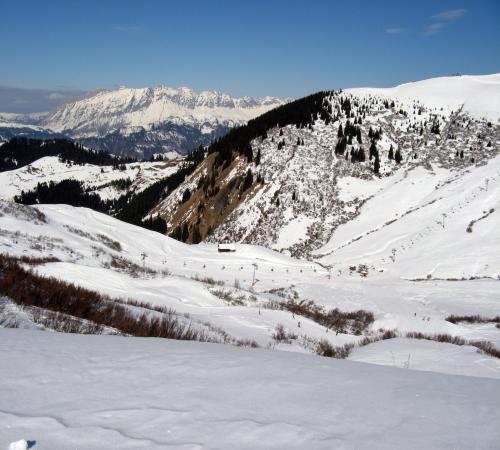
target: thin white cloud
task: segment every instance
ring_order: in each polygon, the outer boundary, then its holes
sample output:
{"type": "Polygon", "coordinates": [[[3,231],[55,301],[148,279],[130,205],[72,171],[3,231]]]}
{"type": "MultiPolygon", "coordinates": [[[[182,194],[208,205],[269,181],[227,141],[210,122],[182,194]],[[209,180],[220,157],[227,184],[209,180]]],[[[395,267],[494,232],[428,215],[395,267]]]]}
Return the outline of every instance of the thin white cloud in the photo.
{"type": "Polygon", "coordinates": [[[50,92],[46,97],[47,99],[52,100],[62,100],[66,98],[66,95],[63,94],[59,92],[50,92]]]}
{"type": "Polygon", "coordinates": [[[114,31],[127,34],[136,35],[140,33],[142,31],[140,27],[136,26],[115,26],[114,25],[113,30],[114,31]]]}
{"type": "Polygon", "coordinates": [[[385,33],[392,34],[399,34],[403,32],[404,30],[403,28],[399,28],[395,27],[396,28],[389,28],[385,29],[385,33]]]}
{"type": "Polygon", "coordinates": [[[467,11],[464,9],[457,9],[453,10],[447,10],[432,16],[431,17],[432,20],[449,20],[447,21],[455,20],[461,17],[466,14],[467,11]]]}
{"type": "Polygon", "coordinates": [[[445,29],[445,24],[440,22],[436,22],[438,23],[433,23],[428,26],[424,33],[425,36],[433,35],[439,33],[444,27],[445,29]]]}

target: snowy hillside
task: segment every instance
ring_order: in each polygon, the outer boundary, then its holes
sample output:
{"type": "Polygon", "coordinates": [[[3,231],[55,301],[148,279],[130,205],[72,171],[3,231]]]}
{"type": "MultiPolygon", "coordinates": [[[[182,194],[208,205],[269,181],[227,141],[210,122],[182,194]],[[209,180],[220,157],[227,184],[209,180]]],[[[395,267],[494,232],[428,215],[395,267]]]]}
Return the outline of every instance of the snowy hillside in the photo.
{"type": "Polygon", "coordinates": [[[96,193],[104,200],[116,199],[126,191],[140,192],[155,182],[176,172],[180,162],[179,160],[150,162],[141,162],[125,164],[123,170],[110,166],[100,166],[88,164],[75,164],[62,162],[58,156],[47,156],[21,168],[9,171],[0,172],[0,199],[11,200],[23,191],[30,191],[36,188],[38,183],[57,182],[70,179],[83,182],[89,192],[96,193]],[[125,189],[121,184],[127,185],[125,189]]]}
{"type": "MultiPolygon", "coordinates": [[[[452,172],[436,165],[428,169],[421,167],[408,171],[401,172],[377,185],[377,192],[363,194],[369,197],[360,208],[358,216],[337,228],[328,243],[313,253],[324,264],[345,269],[350,265],[365,264],[373,270],[395,271],[401,276],[409,278],[439,278],[500,277],[499,259],[497,250],[500,246],[499,218],[500,206],[500,155],[483,165],[452,172]]],[[[341,192],[345,197],[359,195],[357,180],[342,183],[341,192]]]]}
{"type": "Polygon", "coordinates": [[[495,380],[417,372],[346,361],[338,361],[252,349],[238,349],[220,345],[105,336],[87,336],[0,329],[0,357],[9,364],[0,364],[0,397],[3,401],[0,417],[0,448],[7,449],[11,442],[28,444],[39,450],[94,449],[118,448],[123,449],[207,448],[228,449],[302,449],[363,448],[392,449],[495,448],[500,438],[499,381],[495,380]]]}
{"type": "MultiPolygon", "coordinates": [[[[37,448],[55,450],[77,445],[80,449],[193,447],[242,448],[361,448],[437,448],[450,447],[493,448],[500,437],[497,424],[500,374],[500,344],[498,279],[408,281],[400,277],[409,271],[409,263],[393,264],[383,272],[342,260],[331,269],[309,261],[295,259],[262,247],[236,244],[234,253],[220,253],[214,244],[189,245],[84,208],[61,205],[24,206],[0,200],[0,359],[9,363],[0,364],[0,398],[6,401],[0,412],[0,448],[27,448],[35,443],[37,448]],[[79,287],[96,293],[98,306],[113,303],[143,324],[166,318],[190,331],[204,343],[133,337],[115,328],[85,319],[85,310],[72,309],[79,287]],[[74,295],[65,296],[59,310],[54,307],[61,281],[69,282],[74,295]],[[21,281],[7,256],[16,259],[25,271],[21,281]],[[84,337],[73,333],[98,334],[84,337]]],[[[425,268],[436,256],[426,248],[415,263],[425,268]]],[[[484,237],[490,232],[477,222],[472,231],[484,237]]],[[[498,268],[498,255],[489,252],[491,266],[498,268]]],[[[489,180],[490,164],[477,168],[489,180]]],[[[354,194],[346,182],[342,195],[346,198],[354,194]]],[[[492,199],[498,199],[497,190],[487,189],[492,199]]]]}
{"type": "Polygon", "coordinates": [[[411,101],[416,100],[424,105],[455,110],[461,107],[476,118],[486,118],[497,123],[500,121],[500,74],[492,74],[492,75],[472,76],[467,75],[435,78],[400,85],[393,88],[354,88],[345,91],[357,96],[367,96],[372,95],[404,101],[411,101]]]}
{"type": "MultiPolygon", "coordinates": [[[[88,209],[59,205],[42,205],[35,208],[0,201],[0,252],[19,257],[52,258],[33,267],[35,273],[64,280],[126,302],[139,301],[158,307],[174,308],[179,317],[217,342],[266,347],[280,350],[321,354],[329,347],[345,350],[344,357],[375,345],[384,330],[395,330],[396,345],[403,354],[411,346],[411,368],[478,376],[500,378],[500,360],[469,346],[468,342],[489,341],[498,347],[500,343],[500,329],[495,326],[494,318],[498,313],[498,280],[437,281],[410,282],[400,278],[397,271],[371,272],[366,276],[359,271],[341,270],[330,271],[315,263],[294,259],[261,247],[237,244],[235,253],[218,253],[216,244],[187,245],[156,233],[120,221],[88,209]],[[430,337],[439,332],[465,340],[450,352],[449,344],[416,339],[406,334],[418,332],[430,337]],[[446,320],[451,315],[480,315],[486,321],[470,324],[446,320]],[[453,365],[453,358],[460,358],[461,365],[453,365]],[[441,351],[442,359],[434,359],[441,351]]],[[[0,307],[0,322],[26,328],[44,328],[44,321],[37,320],[34,307],[22,308],[7,298],[0,307]]],[[[384,363],[385,346],[380,344],[375,354],[378,363],[384,363]]],[[[398,360],[387,364],[402,367],[404,362],[398,360]]]]}
{"type": "Polygon", "coordinates": [[[487,235],[496,242],[498,236],[495,232],[496,214],[489,213],[476,225],[475,232],[466,233],[469,223],[476,221],[491,209],[498,210],[498,151],[500,147],[500,125],[474,117],[460,105],[457,109],[443,108],[418,101],[336,92],[325,94],[311,121],[272,127],[250,142],[251,156],[234,153],[231,162],[217,167],[220,154],[210,154],[187,181],[154,208],[169,222],[170,233],[185,229],[190,233],[183,233],[189,243],[199,235],[208,242],[233,241],[261,245],[298,256],[317,257],[329,252],[333,256],[320,260],[326,264],[334,263],[338,247],[353,243],[342,251],[342,259],[352,247],[352,257],[347,261],[363,263],[365,239],[357,241],[366,234],[372,243],[370,254],[377,251],[386,256],[376,264],[378,268],[386,267],[392,247],[390,242],[398,241],[395,251],[414,249],[408,259],[423,246],[433,249],[434,259],[428,259],[430,266],[407,265],[406,277],[423,277],[436,270],[435,276],[467,277],[472,276],[497,276],[498,268],[491,264],[491,248],[483,237],[487,235]],[[449,264],[455,250],[467,260],[467,264],[449,264]],[[443,238],[448,239],[451,247],[439,254],[434,251],[443,238]],[[251,186],[243,185],[249,170],[252,177],[251,186]],[[191,194],[188,200],[183,199],[187,189],[191,194]],[[468,256],[470,248],[478,250],[468,256]],[[445,214],[445,225],[440,225],[445,214]],[[383,232],[373,233],[381,227],[383,232]]]}

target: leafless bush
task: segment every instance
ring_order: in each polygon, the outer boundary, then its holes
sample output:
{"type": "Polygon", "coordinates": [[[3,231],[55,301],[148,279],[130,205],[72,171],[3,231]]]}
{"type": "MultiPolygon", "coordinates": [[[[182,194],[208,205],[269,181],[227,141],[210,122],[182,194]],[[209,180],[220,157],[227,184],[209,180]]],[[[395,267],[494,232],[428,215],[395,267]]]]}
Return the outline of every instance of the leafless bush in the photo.
{"type": "Polygon", "coordinates": [[[30,265],[39,265],[43,264],[56,262],[60,262],[60,259],[59,259],[55,257],[46,257],[40,258],[36,257],[32,257],[24,255],[25,256],[22,256],[18,257],[19,262],[24,263],[30,265]]]}
{"type": "Polygon", "coordinates": [[[21,219],[25,219],[31,222],[38,224],[47,223],[45,214],[34,207],[15,203],[12,202],[0,201],[0,218],[4,215],[10,215],[21,219]]]}
{"type": "Polygon", "coordinates": [[[478,315],[449,315],[445,320],[452,323],[456,324],[461,322],[472,323],[500,323],[500,316],[490,317],[492,318],[485,317],[478,315]]]}
{"type": "Polygon", "coordinates": [[[225,285],[224,281],[216,280],[210,277],[201,277],[197,274],[191,278],[194,280],[214,286],[223,286],[225,285]]]}
{"type": "Polygon", "coordinates": [[[499,358],[500,358],[500,349],[496,348],[491,342],[487,341],[474,341],[476,342],[472,342],[469,344],[475,347],[482,352],[494,357],[499,358]]]}
{"type": "Polygon", "coordinates": [[[129,274],[133,277],[137,278],[143,275],[153,275],[158,273],[146,266],[143,267],[125,258],[120,256],[110,255],[111,259],[110,266],[116,269],[120,270],[129,274]]]}
{"type": "Polygon", "coordinates": [[[439,334],[428,334],[420,332],[407,332],[405,336],[408,338],[415,339],[431,340],[443,343],[448,343],[461,346],[468,344],[466,340],[460,337],[456,336],[451,336],[453,335],[443,333],[439,334]]]}
{"type": "Polygon", "coordinates": [[[272,337],[275,341],[289,344],[292,340],[296,340],[299,336],[295,333],[291,332],[292,331],[287,332],[285,328],[282,324],[277,324],[275,328],[275,331],[272,337]]]}
{"type": "Polygon", "coordinates": [[[235,344],[236,346],[241,347],[259,348],[259,347],[258,343],[254,340],[248,339],[240,339],[242,340],[237,340],[235,344]]]}
{"type": "Polygon", "coordinates": [[[500,358],[500,349],[497,349],[491,342],[487,341],[469,341],[463,338],[456,336],[452,336],[448,334],[427,334],[419,332],[410,332],[406,334],[407,338],[430,340],[444,343],[448,343],[461,346],[468,345],[475,347],[480,351],[493,357],[500,358]]]}
{"type": "Polygon", "coordinates": [[[378,335],[372,336],[365,336],[362,340],[358,342],[358,346],[362,347],[382,340],[386,340],[395,338],[399,336],[398,332],[395,330],[382,330],[378,335]]]}
{"type": "Polygon", "coordinates": [[[340,359],[344,359],[348,357],[355,345],[351,343],[340,346],[333,346],[330,342],[325,339],[321,339],[317,344],[315,351],[318,355],[326,357],[330,357],[340,359]]]}
{"type": "Polygon", "coordinates": [[[120,252],[121,252],[122,248],[120,242],[114,240],[102,234],[98,234],[97,237],[99,241],[113,250],[120,252]]]}
{"type": "Polygon", "coordinates": [[[282,324],[277,324],[275,328],[275,331],[273,335],[273,339],[277,341],[277,342],[290,343],[290,339],[289,341],[285,328],[282,324]]]}
{"type": "Polygon", "coordinates": [[[104,326],[88,321],[84,320],[65,314],[48,310],[43,310],[39,308],[32,307],[30,311],[33,322],[55,331],[67,333],[90,334],[103,334],[104,330],[104,326]]]}
{"type": "Polygon", "coordinates": [[[114,240],[103,234],[92,235],[92,234],[79,229],[68,225],[64,225],[69,231],[82,237],[84,237],[93,241],[98,241],[102,243],[113,250],[120,252],[122,249],[120,242],[114,240]]]}
{"type": "Polygon", "coordinates": [[[45,278],[23,268],[15,258],[0,254],[0,294],[7,296],[19,305],[33,306],[87,320],[99,325],[114,328],[125,334],[143,337],[158,337],[185,340],[209,341],[210,339],[206,334],[194,329],[190,325],[185,323],[171,310],[161,314],[155,314],[145,311],[140,315],[133,312],[126,306],[106,296],[97,293],[54,278],[45,278]]]}
{"type": "Polygon", "coordinates": [[[311,301],[302,301],[290,300],[286,302],[270,302],[265,306],[275,309],[286,310],[293,313],[310,319],[323,326],[341,333],[351,333],[357,335],[361,335],[374,321],[374,317],[373,313],[364,310],[360,310],[349,312],[343,312],[336,308],[327,312],[322,305],[318,305],[311,301]]]}
{"type": "Polygon", "coordinates": [[[221,289],[211,289],[210,292],[215,296],[221,299],[234,306],[239,306],[244,305],[245,296],[244,295],[240,295],[238,296],[229,290],[221,289]]]}

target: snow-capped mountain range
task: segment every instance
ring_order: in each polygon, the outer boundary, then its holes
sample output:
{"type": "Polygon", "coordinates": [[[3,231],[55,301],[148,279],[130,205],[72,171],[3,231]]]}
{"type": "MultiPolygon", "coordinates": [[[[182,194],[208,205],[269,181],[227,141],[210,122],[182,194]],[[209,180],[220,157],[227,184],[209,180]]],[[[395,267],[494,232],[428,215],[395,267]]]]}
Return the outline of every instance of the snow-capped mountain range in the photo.
{"type": "Polygon", "coordinates": [[[255,98],[249,97],[236,98],[214,91],[205,91],[198,93],[185,86],[177,89],[161,86],[134,89],[122,87],[115,90],[102,90],[91,96],[62,106],[51,112],[34,116],[24,115],[0,114],[0,136],[5,140],[15,135],[26,135],[30,137],[48,137],[52,134],[64,135],[97,149],[105,150],[115,154],[148,157],[155,153],[172,153],[185,154],[200,145],[207,145],[214,139],[226,133],[230,128],[244,124],[249,120],[283,103],[281,99],[274,97],[255,98]]]}
{"type": "Polygon", "coordinates": [[[273,97],[258,99],[248,97],[236,98],[214,91],[205,91],[198,93],[187,87],[175,89],[161,86],[136,89],[122,87],[117,90],[99,92],[95,96],[62,106],[43,119],[43,125],[55,131],[67,133],[76,138],[93,136],[100,137],[118,131],[124,134],[130,134],[140,128],[148,129],[166,122],[196,126],[207,134],[221,124],[241,124],[273,107],[280,105],[282,101],[273,97]]]}

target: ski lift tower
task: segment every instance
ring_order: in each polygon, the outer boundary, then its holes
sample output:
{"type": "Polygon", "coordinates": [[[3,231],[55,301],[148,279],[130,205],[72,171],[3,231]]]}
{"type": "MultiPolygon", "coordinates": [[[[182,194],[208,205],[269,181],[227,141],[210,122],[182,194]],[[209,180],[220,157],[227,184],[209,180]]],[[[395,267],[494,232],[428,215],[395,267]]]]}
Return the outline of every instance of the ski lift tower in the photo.
{"type": "Polygon", "coordinates": [[[255,276],[256,274],[256,270],[258,269],[258,265],[256,263],[252,263],[253,267],[254,267],[252,283],[252,288],[254,287],[257,281],[255,276]]]}

